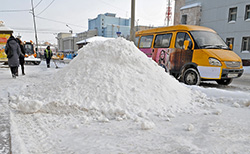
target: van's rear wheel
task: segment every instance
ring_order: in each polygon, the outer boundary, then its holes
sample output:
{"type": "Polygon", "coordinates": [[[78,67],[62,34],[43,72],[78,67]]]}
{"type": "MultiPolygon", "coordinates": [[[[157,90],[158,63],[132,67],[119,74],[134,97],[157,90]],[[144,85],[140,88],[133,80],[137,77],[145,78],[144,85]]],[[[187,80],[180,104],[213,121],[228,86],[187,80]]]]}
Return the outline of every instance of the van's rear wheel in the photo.
{"type": "Polygon", "coordinates": [[[234,79],[222,79],[220,80],[216,80],[217,83],[221,85],[229,85],[232,81],[234,79]]]}
{"type": "Polygon", "coordinates": [[[197,70],[193,68],[188,68],[188,69],[184,71],[183,78],[183,82],[188,85],[199,85],[201,80],[200,77],[200,76],[197,70]]]}

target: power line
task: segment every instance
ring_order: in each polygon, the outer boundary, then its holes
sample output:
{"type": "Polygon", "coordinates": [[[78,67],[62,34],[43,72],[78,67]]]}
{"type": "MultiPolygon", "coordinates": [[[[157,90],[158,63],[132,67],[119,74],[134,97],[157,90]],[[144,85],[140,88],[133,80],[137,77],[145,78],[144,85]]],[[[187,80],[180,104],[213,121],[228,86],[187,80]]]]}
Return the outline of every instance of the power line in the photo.
{"type": "Polygon", "coordinates": [[[0,12],[27,12],[31,10],[29,10],[0,10],[0,12]]]}
{"type": "MultiPolygon", "coordinates": [[[[33,28],[31,27],[10,27],[13,29],[16,31],[16,30],[19,31],[33,31],[33,28]]],[[[41,28],[43,29],[38,29],[38,31],[54,32],[59,31],[67,31],[64,29],[65,30],[60,29],[62,30],[58,29],[54,29],[46,28],[41,28]]]]}
{"type": "MultiPolygon", "coordinates": [[[[102,0],[98,0],[105,4],[117,9],[118,9],[127,13],[128,11],[121,8],[115,6],[102,0]]],[[[146,20],[145,17],[139,16],[137,16],[144,20],[150,22],[157,23],[153,21],[152,20],[147,18],[146,20]]],[[[156,22],[159,23],[161,22],[156,22]]]]}
{"type": "Polygon", "coordinates": [[[116,8],[120,10],[125,11],[127,14],[128,11],[121,8],[115,6],[102,0],[98,0],[102,2],[102,3],[106,3],[105,4],[110,6],[114,8],[116,8]]]}
{"type": "Polygon", "coordinates": [[[53,0],[45,9],[38,14],[36,15],[39,15],[43,13],[47,8],[48,10],[48,7],[56,0],[53,0]]]}
{"type": "MultiPolygon", "coordinates": [[[[43,32],[39,31],[36,33],[43,34],[48,34],[57,33],[59,32],[45,31],[41,31],[43,32]]],[[[31,30],[31,31],[15,30],[15,32],[28,33],[34,34],[34,31],[31,30]]]]}
{"type": "Polygon", "coordinates": [[[44,0],[40,0],[40,2],[33,8],[35,8],[44,0]]]}
{"type": "Polygon", "coordinates": [[[61,21],[59,21],[55,20],[42,17],[38,16],[36,16],[37,18],[50,21],[63,24],[68,25],[75,26],[75,27],[88,28],[86,27],[79,25],[72,24],[61,21]]]}

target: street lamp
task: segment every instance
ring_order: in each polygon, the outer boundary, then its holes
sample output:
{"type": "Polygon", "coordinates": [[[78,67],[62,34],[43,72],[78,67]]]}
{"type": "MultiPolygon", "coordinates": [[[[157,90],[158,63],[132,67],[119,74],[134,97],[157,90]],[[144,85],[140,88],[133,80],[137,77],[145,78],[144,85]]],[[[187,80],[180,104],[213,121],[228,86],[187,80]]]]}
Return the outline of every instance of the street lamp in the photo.
{"type": "Polygon", "coordinates": [[[65,25],[69,28],[70,28],[69,32],[72,34],[73,33],[73,29],[67,24],[65,25]]]}
{"type": "Polygon", "coordinates": [[[138,26],[139,19],[137,19],[136,22],[136,31],[140,30],[139,29],[139,24],[138,26]]]}

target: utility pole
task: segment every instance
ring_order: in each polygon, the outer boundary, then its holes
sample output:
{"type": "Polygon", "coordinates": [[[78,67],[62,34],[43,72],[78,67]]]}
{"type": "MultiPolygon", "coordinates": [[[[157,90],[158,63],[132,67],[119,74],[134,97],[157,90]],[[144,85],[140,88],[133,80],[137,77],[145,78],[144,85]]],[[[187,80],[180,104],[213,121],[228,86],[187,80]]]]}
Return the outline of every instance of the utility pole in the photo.
{"type": "Polygon", "coordinates": [[[135,22],[135,0],[131,0],[131,20],[130,35],[130,41],[133,41],[134,43],[135,39],[135,24],[134,26],[135,22]]]}
{"type": "Polygon", "coordinates": [[[33,19],[34,25],[35,34],[36,44],[36,53],[38,49],[38,43],[37,32],[35,18],[35,12],[34,11],[33,0],[31,0],[32,10],[33,19]]]}

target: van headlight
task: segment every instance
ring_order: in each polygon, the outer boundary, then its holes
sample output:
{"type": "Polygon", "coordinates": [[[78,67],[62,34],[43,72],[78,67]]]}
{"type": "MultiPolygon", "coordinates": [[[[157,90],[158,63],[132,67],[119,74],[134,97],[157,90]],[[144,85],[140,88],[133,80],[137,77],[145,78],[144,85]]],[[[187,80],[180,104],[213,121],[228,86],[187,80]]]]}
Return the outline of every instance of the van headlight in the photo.
{"type": "Polygon", "coordinates": [[[209,64],[211,65],[218,66],[222,66],[221,62],[219,60],[215,58],[209,58],[209,64]]]}

